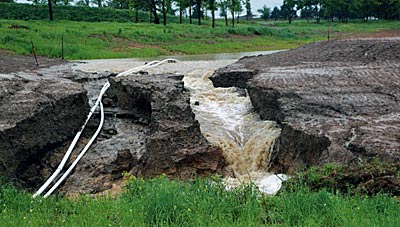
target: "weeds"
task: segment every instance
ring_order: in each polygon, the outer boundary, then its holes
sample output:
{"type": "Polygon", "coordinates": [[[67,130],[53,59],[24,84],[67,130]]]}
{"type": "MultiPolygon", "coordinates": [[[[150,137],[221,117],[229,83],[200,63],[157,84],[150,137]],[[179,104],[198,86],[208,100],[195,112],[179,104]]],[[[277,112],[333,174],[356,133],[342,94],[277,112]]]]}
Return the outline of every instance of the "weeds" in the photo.
{"type": "Polygon", "coordinates": [[[30,54],[30,39],[34,42],[38,54],[50,57],[61,57],[61,37],[64,36],[64,55],[66,59],[127,58],[149,58],[164,55],[217,53],[287,49],[294,48],[306,43],[322,40],[326,40],[328,26],[332,29],[331,38],[338,38],[356,33],[367,33],[387,29],[394,29],[399,26],[399,21],[362,23],[358,22],[342,24],[328,23],[316,24],[296,21],[292,26],[282,22],[276,22],[266,25],[259,22],[248,23],[244,22],[234,28],[224,26],[222,21],[217,21],[217,26],[214,30],[207,24],[201,26],[186,24],[171,24],[164,28],[162,25],[152,25],[144,23],[90,22],[56,21],[52,22],[43,21],[0,20],[0,49],[8,49],[20,54],[30,54]]]}
{"type": "Polygon", "coordinates": [[[169,180],[164,176],[153,179],[146,179],[131,177],[127,183],[126,189],[119,197],[95,197],[83,196],[73,199],[54,196],[47,199],[38,198],[32,199],[29,193],[20,192],[2,181],[0,188],[0,221],[3,226],[258,226],[379,226],[383,223],[387,226],[397,226],[400,221],[398,214],[400,207],[398,200],[383,194],[372,196],[358,195],[352,196],[332,193],[326,189],[313,192],[307,187],[299,185],[295,191],[287,188],[274,197],[268,197],[261,194],[250,184],[231,191],[226,191],[218,177],[185,181],[169,180]]]}
{"type": "Polygon", "coordinates": [[[312,167],[306,170],[301,171],[295,174],[287,184],[286,183],[288,190],[297,191],[299,187],[301,188],[305,187],[310,189],[312,191],[318,191],[322,189],[326,189],[333,193],[354,195],[359,194],[374,195],[380,193],[386,193],[395,196],[400,196],[400,178],[399,174],[400,166],[400,162],[389,163],[385,163],[374,159],[372,162],[344,165],[327,164],[321,167],[312,167]]]}

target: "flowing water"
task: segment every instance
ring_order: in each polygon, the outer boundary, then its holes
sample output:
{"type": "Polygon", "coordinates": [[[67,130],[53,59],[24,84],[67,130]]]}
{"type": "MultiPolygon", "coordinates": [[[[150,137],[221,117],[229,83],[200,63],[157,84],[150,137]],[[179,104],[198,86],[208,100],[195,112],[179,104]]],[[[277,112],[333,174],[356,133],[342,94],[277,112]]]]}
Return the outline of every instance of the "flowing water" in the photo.
{"type": "Polygon", "coordinates": [[[269,156],[275,140],[280,135],[280,129],[278,129],[275,122],[261,120],[258,115],[254,112],[249,98],[245,90],[234,88],[214,88],[210,79],[208,79],[212,72],[203,73],[194,71],[185,75],[184,79],[185,85],[191,92],[191,106],[196,115],[196,118],[200,123],[201,130],[204,136],[212,143],[222,148],[227,163],[234,174],[235,178],[226,179],[229,185],[234,185],[251,180],[256,182],[269,175],[267,166],[269,161],[269,156]]]}
{"type": "MultiPolygon", "coordinates": [[[[194,61],[193,59],[180,61],[178,63],[162,65],[156,68],[149,69],[149,73],[173,73],[185,75],[184,79],[185,87],[191,90],[191,105],[197,119],[200,123],[201,130],[203,134],[211,143],[222,148],[227,163],[235,178],[225,178],[226,183],[232,187],[244,182],[252,181],[256,184],[269,175],[267,166],[269,161],[269,156],[275,140],[279,135],[280,131],[275,122],[261,120],[258,115],[253,110],[252,105],[246,91],[241,89],[233,88],[214,88],[210,79],[208,79],[216,69],[232,63],[237,59],[236,55],[220,55],[212,57],[207,55],[200,57],[194,61]]],[[[129,59],[122,60],[102,60],[88,61],[82,66],[86,72],[91,68],[98,69],[104,67],[118,71],[123,71],[144,63],[129,59]]]]}

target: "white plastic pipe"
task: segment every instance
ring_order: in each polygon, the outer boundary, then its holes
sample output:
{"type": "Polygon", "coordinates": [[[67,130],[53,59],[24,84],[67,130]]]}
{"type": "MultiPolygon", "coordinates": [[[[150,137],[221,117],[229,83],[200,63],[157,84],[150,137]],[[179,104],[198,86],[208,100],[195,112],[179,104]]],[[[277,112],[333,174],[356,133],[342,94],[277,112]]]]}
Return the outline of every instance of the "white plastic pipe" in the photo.
{"type": "Polygon", "coordinates": [[[67,170],[62,176],[53,186],[44,196],[44,198],[46,198],[54,192],[57,188],[65,179],[75,167],[77,164],[85,154],[92,144],[97,137],[101,130],[104,123],[104,111],[102,102],[100,102],[100,110],[101,116],[100,123],[96,131],[87,144],[76,159],[74,161],[67,170]]]}
{"type": "Polygon", "coordinates": [[[109,87],[110,85],[108,81],[103,87],[97,100],[93,107],[91,109],[84,124],[74,138],[63,158],[59,165],[55,171],[48,179],[39,189],[33,196],[33,198],[34,198],[42,193],[54,180],[60,173],[64,167],[75,146],[87,124],[91,118],[95,110],[101,101],[102,97],[109,87]]]}
{"type": "MultiPolygon", "coordinates": [[[[106,82],[103,86],[97,99],[95,103],[91,109],[88,115],[86,120],[81,128],[75,136],[63,158],[59,165],[55,171],[33,196],[34,198],[43,193],[47,188],[55,179],[60,173],[64,167],[72,152],[75,146],[87,124],[91,118],[98,105],[100,105],[101,118],[99,126],[94,135],[93,135],[88,143],[68,169],[63,175],[44,196],[45,198],[49,196],[58,187],[74,168],[90,147],[99,134],[104,123],[104,111],[103,106],[101,102],[103,96],[110,86],[110,82],[106,82]]],[[[134,72],[137,72],[143,69],[155,67],[162,64],[166,62],[178,62],[174,59],[166,59],[162,61],[154,61],[150,62],[145,65],[134,68],[118,74],[116,77],[125,76],[130,74],[134,72]]]]}

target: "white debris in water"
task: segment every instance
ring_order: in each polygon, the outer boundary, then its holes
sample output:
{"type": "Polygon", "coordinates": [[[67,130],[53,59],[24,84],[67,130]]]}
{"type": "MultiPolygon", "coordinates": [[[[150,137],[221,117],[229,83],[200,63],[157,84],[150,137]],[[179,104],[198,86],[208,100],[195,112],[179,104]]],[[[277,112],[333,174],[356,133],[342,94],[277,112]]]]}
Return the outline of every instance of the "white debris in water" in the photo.
{"type": "Polygon", "coordinates": [[[282,186],[282,182],[287,181],[290,177],[284,174],[271,174],[259,172],[254,172],[246,176],[236,177],[237,178],[230,177],[224,178],[223,181],[226,190],[231,190],[240,186],[241,185],[252,183],[257,187],[259,191],[267,195],[273,196],[280,190],[282,186]]]}
{"type": "Polygon", "coordinates": [[[268,195],[274,195],[281,189],[282,183],[283,182],[289,179],[289,178],[287,175],[283,174],[275,174],[277,175],[273,175],[266,177],[262,178],[256,185],[257,185],[260,191],[268,195]]]}

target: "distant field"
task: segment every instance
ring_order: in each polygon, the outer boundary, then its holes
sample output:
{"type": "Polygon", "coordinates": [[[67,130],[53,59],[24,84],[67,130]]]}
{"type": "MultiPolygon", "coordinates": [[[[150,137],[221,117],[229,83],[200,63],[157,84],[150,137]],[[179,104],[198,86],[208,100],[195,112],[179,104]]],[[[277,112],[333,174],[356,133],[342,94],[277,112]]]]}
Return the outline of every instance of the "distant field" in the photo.
{"type": "Polygon", "coordinates": [[[64,38],[64,55],[66,59],[131,58],[149,58],[164,55],[178,55],[216,53],[239,52],[286,49],[294,48],[305,43],[328,39],[328,33],[331,39],[347,37],[362,37],[399,34],[400,21],[383,21],[338,23],[324,22],[317,24],[311,21],[296,21],[290,25],[286,22],[282,21],[275,22],[271,21],[266,22],[260,21],[247,22],[242,21],[233,28],[224,26],[224,21],[217,21],[217,27],[213,30],[210,25],[210,20],[204,21],[204,25],[200,26],[187,24],[170,24],[166,26],[143,23],[90,22],[56,21],[52,22],[44,21],[0,20],[0,49],[5,49],[23,55],[32,53],[32,41],[38,55],[53,57],[62,57],[61,39],[64,38]]]}

